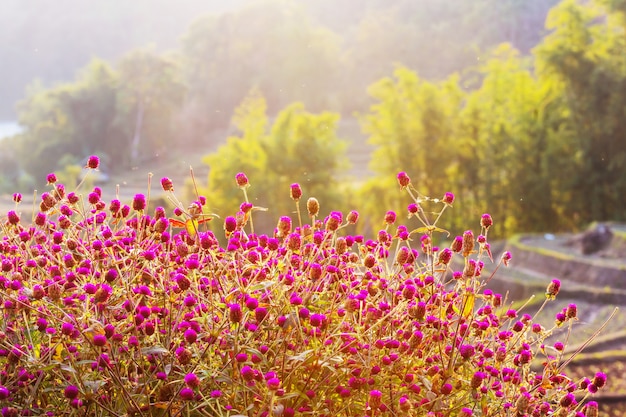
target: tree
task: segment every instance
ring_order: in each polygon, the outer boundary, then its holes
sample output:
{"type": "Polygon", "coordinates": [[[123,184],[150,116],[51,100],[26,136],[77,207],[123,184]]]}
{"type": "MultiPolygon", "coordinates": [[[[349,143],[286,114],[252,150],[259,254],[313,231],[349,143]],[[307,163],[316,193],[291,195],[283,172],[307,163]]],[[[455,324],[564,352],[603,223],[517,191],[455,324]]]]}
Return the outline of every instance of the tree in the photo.
{"type": "Polygon", "coordinates": [[[190,87],[190,95],[187,104],[187,113],[193,119],[193,136],[200,136],[210,129],[227,125],[227,118],[252,87],[259,89],[266,98],[270,113],[275,114],[278,110],[295,101],[302,101],[308,106],[318,110],[336,106],[332,97],[334,75],[339,55],[338,37],[330,31],[314,25],[301,6],[297,2],[286,0],[272,0],[254,4],[240,11],[220,16],[207,16],[199,19],[191,25],[183,39],[182,50],[186,79],[190,87]]]}
{"type": "Polygon", "coordinates": [[[116,116],[116,90],[117,76],[111,67],[103,61],[94,60],[81,72],[78,80],[74,83],[65,84],[49,89],[43,89],[34,85],[27,96],[18,106],[19,122],[24,128],[24,133],[18,135],[14,143],[16,155],[23,169],[33,176],[36,181],[43,181],[46,174],[54,170],[65,155],[74,155],[79,159],[91,153],[105,149],[104,147],[116,133],[113,122],[116,116]]]}
{"type": "Polygon", "coordinates": [[[257,92],[248,96],[237,109],[232,121],[241,134],[227,138],[227,143],[219,147],[216,152],[207,156],[204,160],[210,167],[207,187],[203,191],[212,210],[227,215],[235,214],[243,200],[243,194],[236,188],[235,175],[243,171],[248,177],[252,186],[249,192],[252,204],[261,207],[270,207],[272,216],[257,215],[255,224],[261,232],[271,233],[277,216],[292,215],[295,210],[294,202],[290,198],[290,184],[299,182],[304,192],[304,201],[310,196],[316,197],[322,205],[322,210],[341,209],[339,203],[342,190],[337,175],[345,165],[345,144],[336,137],[337,114],[326,112],[319,114],[308,113],[301,103],[294,103],[280,112],[269,130],[265,99],[257,92]]]}
{"type": "Polygon", "coordinates": [[[150,50],[137,50],[128,54],[121,59],[118,66],[119,76],[117,123],[123,132],[123,137],[119,139],[126,143],[120,148],[125,152],[117,156],[127,163],[136,163],[141,157],[145,158],[160,153],[168,143],[177,143],[177,133],[174,123],[184,98],[186,88],[181,79],[178,64],[173,57],[160,56],[150,50]]]}
{"type": "Polygon", "coordinates": [[[626,218],[626,179],[623,174],[623,165],[626,161],[626,144],[623,139],[626,134],[626,121],[623,116],[626,111],[626,60],[622,52],[626,46],[626,32],[618,1],[580,4],[571,0],[566,0],[551,11],[546,25],[552,31],[536,49],[538,74],[544,82],[549,83],[561,99],[563,108],[558,127],[562,141],[566,141],[574,156],[573,163],[562,173],[563,179],[560,183],[567,207],[562,214],[584,224],[596,220],[621,220],[626,218]],[[616,12],[612,13],[601,4],[610,5],[616,12]]]}
{"type": "MultiPolygon", "coordinates": [[[[369,142],[377,147],[372,156],[371,169],[378,174],[378,178],[385,178],[384,185],[400,171],[407,171],[422,194],[435,198],[441,197],[448,188],[447,170],[451,162],[455,160],[455,142],[463,94],[458,85],[458,79],[454,75],[442,83],[431,83],[421,79],[413,72],[406,68],[400,67],[394,73],[394,78],[384,78],[371,86],[369,92],[378,102],[372,106],[369,113],[362,117],[364,131],[369,135],[369,142]]],[[[374,205],[375,212],[366,213],[373,219],[382,219],[384,214],[380,205],[374,205]]],[[[398,194],[394,188],[387,188],[387,192],[398,194]]],[[[387,202],[397,207],[392,201],[387,202]]]]}

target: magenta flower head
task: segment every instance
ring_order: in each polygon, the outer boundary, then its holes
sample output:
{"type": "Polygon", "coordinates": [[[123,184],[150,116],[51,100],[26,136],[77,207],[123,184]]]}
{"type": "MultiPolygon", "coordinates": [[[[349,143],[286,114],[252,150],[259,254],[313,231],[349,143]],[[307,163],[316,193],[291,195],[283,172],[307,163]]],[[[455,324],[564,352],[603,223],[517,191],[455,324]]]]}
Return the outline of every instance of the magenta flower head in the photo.
{"type": "Polygon", "coordinates": [[[7,213],[8,221],[11,225],[15,225],[19,224],[20,220],[20,218],[18,214],[13,210],[11,210],[7,213]]]}
{"type": "Polygon", "coordinates": [[[592,382],[596,387],[601,388],[606,384],[607,380],[607,376],[605,373],[601,372],[597,372],[592,382]]]}
{"type": "Polygon", "coordinates": [[[291,184],[291,190],[290,195],[291,193],[291,197],[294,201],[298,201],[302,196],[302,190],[299,184],[298,183],[295,183],[291,184]]]}
{"type": "Polygon", "coordinates": [[[99,157],[94,155],[93,155],[89,157],[87,163],[86,168],[92,169],[96,169],[99,167],[100,161],[99,157]]]}
{"type": "Polygon", "coordinates": [[[198,377],[195,373],[189,373],[185,375],[184,379],[185,385],[186,383],[189,387],[193,388],[197,387],[200,383],[200,379],[198,377]]]}
{"type": "Polygon", "coordinates": [[[493,222],[492,218],[490,214],[489,214],[486,213],[482,215],[481,220],[481,226],[486,229],[487,229],[492,226],[493,222]]]}
{"type": "Polygon", "coordinates": [[[557,279],[553,279],[546,289],[546,293],[545,294],[547,299],[554,299],[558,294],[560,290],[561,284],[560,280],[557,279]]]}
{"type": "Polygon", "coordinates": [[[79,393],[79,388],[73,385],[69,385],[65,388],[64,392],[64,396],[69,399],[73,399],[77,397],[79,393]]]}
{"type": "Polygon", "coordinates": [[[342,221],[342,217],[340,213],[338,212],[331,212],[329,216],[325,219],[325,222],[326,230],[332,231],[336,231],[339,227],[340,226],[342,221]]]}
{"type": "Polygon", "coordinates": [[[133,199],[132,206],[134,210],[139,211],[143,211],[146,207],[146,198],[144,194],[136,194],[133,199]]]}
{"type": "Polygon", "coordinates": [[[239,323],[242,319],[243,313],[240,305],[235,303],[229,305],[229,319],[234,323],[239,323]]]}
{"type": "Polygon", "coordinates": [[[291,218],[287,216],[282,216],[279,220],[277,227],[278,231],[280,237],[286,237],[291,232],[292,224],[291,218]]]}
{"type": "Polygon", "coordinates": [[[235,217],[231,216],[227,216],[224,221],[224,229],[226,233],[232,233],[236,230],[237,226],[237,221],[235,217]]]}
{"type": "Polygon", "coordinates": [[[272,377],[267,380],[267,385],[270,390],[275,391],[279,389],[280,387],[280,379],[276,378],[277,377],[272,377]]]}
{"type": "Polygon", "coordinates": [[[13,196],[13,200],[16,204],[17,203],[21,202],[22,198],[22,197],[21,193],[14,193],[13,196]]]}
{"type": "Polygon", "coordinates": [[[452,391],[453,390],[453,386],[449,383],[445,383],[441,388],[441,393],[445,395],[449,395],[452,391]]]}
{"type": "Polygon", "coordinates": [[[452,257],[453,253],[451,249],[445,248],[439,254],[438,260],[440,264],[448,265],[452,257]]]}
{"type": "Polygon", "coordinates": [[[446,192],[442,200],[445,204],[451,205],[454,202],[455,198],[454,194],[450,192],[446,192]]]}
{"type": "Polygon", "coordinates": [[[369,406],[373,409],[378,409],[382,403],[382,392],[378,390],[371,390],[369,394],[369,406]]]}
{"type": "Polygon", "coordinates": [[[389,225],[393,224],[396,220],[396,213],[393,211],[388,211],[385,216],[385,223],[389,225]]]}
{"type": "Polygon", "coordinates": [[[236,174],[235,179],[238,186],[239,187],[243,189],[249,187],[249,182],[247,176],[242,172],[236,174]]]}
{"type": "Polygon", "coordinates": [[[409,176],[408,176],[406,172],[401,172],[397,174],[397,179],[401,189],[403,189],[409,186],[411,181],[409,176]]]}
{"type": "Polygon", "coordinates": [[[599,407],[597,402],[595,401],[590,401],[585,405],[584,412],[584,416],[587,417],[597,417],[599,413],[599,407]]]}
{"type": "Polygon", "coordinates": [[[174,191],[173,183],[171,179],[167,177],[163,177],[161,180],[161,185],[164,191],[174,191]]]}
{"type": "Polygon", "coordinates": [[[357,211],[353,210],[351,211],[350,211],[346,217],[347,222],[350,224],[356,224],[356,221],[357,223],[359,217],[359,213],[357,211]]]}
{"type": "Polygon", "coordinates": [[[576,319],[577,317],[577,305],[573,303],[572,303],[570,304],[569,304],[566,310],[566,317],[569,319],[576,319]]]}
{"type": "Polygon", "coordinates": [[[53,184],[57,182],[57,178],[55,174],[53,173],[51,173],[47,175],[47,183],[49,184],[53,184]]]}
{"type": "Polygon", "coordinates": [[[458,415],[458,417],[469,417],[473,416],[473,411],[469,408],[467,408],[465,407],[461,409],[458,415]]]}
{"type": "Polygon", "coordinates": [[[195,395],[194,392],[191,388],[187,387],[186,387],[182,389],[181,390],[179,394],[180,398],[186,401],[192,401],[195,395]]]}
{"type": "Polygon", "coordinates": [[[463,247],[463,237],[457,235],[451,244],[451,248],[450,248],[453,252],[457,253],[461,252],[461,251],[463,247]]]}
{"type": "Polygon", "coordinates": [[[509,266],[508,265],[512,257],[511,253],[509,251],[505,251],[502,255],[502,261],[505,266],[509,266]]]}

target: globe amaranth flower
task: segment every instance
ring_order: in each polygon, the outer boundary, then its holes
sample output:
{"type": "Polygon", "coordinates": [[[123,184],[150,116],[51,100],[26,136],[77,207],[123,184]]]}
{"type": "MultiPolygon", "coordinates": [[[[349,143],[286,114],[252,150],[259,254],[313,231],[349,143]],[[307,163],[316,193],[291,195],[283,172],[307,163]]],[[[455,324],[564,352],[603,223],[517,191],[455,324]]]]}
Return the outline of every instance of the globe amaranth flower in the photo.
{"type": "Polygon", "coordinates": [[[317,199],[313,197],[312,197],[307,200],[307,209],[309,216],[313,217],[318,215],[320,207],[319,203],[317,199]]]}
{"type": "Polygon", "coordinates": [[[249,187],[249,181],[247,177],[243,172],[240,172],[236,174],[235,179],[238,187],[242,188],[246,188],[249,187]]]}
{"type": "Polygon", "coordinates": [[[486,229],[487,229],[492,226],[493,222],[492,218],[490,214],[489,214],[486,213],[482,215],[481,220],[481,226],[486,229]]]}
{"type": "Polygon", "coordinates": [[[133,199],[132,206],[135,211],[141,211],[145,210],[146,206],[146,199],[145,195],[140,193],[141,194],[136,194],[133,199]]]}
{"type": "Polygon", "coordinates": [[[100,164],[100,160],[98,156],[94,155],[93,155],[89,157],[87,161],[86,168],[92,169],[96,169],[98,168],[100,164]]]}
{"type": "Polygon", "coordinates": [[[293,183],[290,187],[290,192],[291,198],[295,201],[299,201],[299,200],[302,196],[302,190],[299,184],[297,183],[293,183]]]}
{"type": "Polygon", "coordinates": [[[179,394],[180,398],[186,401],[191,401],[195,397],[195,393],[194,392],[191,388],[187,387],[186,387],[182,389],[181,390],[179,394]]]}
{"type": "Polygon", "coordinates": [[[397,175],[397,179],[401,189],[403,189],[409,186],[411,181],[410,178],[406,172],[399,172],[397,175]]]}
{"type": "Polygon", "coordinates": [[[450,192],[446,192],[442,200],[445,204],[451,205],[454,201],[455,200],[455,196],[454,194],[450,192]]]}
{"type": "Polygon", "coordinates": [[[166,191],[174,191],[173,183],[171,179],[167,177],[163,177],[161,180],[161,185],[163,190],[166,191]]]}
{"type": "Polygon", "coordinates": [[[64,390],[64,396],[69,399],[73,399],[77,397],[79,394],[79,388],[73,385],[68,385],[64,390]]]}
{"type": "Polygon", "coordinates": [[[560,280],[554,278],[551,282],[547,287],[545,295],[547,299],[554,299],[558,294],[560,290],[561,284],[560,280]]]}
{"type": "Polygon", "coordinates": [[[200,385],[200,380],[196,374],[194,373],[189,373],[185,375],[184,379],[185,385],[186,383],[189,387],[194,388],[200,385]]]}

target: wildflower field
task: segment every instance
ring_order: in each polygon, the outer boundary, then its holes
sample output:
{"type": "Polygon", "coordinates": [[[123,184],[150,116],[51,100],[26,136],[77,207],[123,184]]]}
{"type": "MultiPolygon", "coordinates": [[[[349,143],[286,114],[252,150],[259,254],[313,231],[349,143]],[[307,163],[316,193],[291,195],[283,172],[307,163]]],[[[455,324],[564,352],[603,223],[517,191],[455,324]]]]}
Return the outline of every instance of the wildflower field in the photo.
{"type": "MultiPolygon", "coordinates": [[[[171,179],[161,178],[161,186],[174,209],[150,208],[150,195],[138,194],[130,201],[103,201],[101,189],[67,192],[52,173],[48,177],[49,191],[42,194],[32,224],[20,217],[20,194],[13,195],[17,207],[3,216],[0,246],[0,297],[3,305],[0,326],[0,399],[2,417],[23,415],[136,416],[598,416],[600,407],[593,397],[607,384],[607,372],[580,363],[572,367],[574,354],[593,342],[615,313],[609,311],[596,328],[568,351],[568,342],[582,316],[576,303],[559,303],[560,280],[547,280],[540,303],[511,299],[487,286],[512,260],[508,250],[494,259],[487,233],[495,220],[488,214],[469,220],[469,228],[460,236],[450,236],[438,223],[453,206],[456,198],[450,191],[437,198],[424,197],[414,188],[407,173],[397,174],[398,193],[407,193],[406,213],[386,212],[380,231],[371,237],[346,233],[359,219],[358,211],[324,213],[318,201],[295,183],[283,193],[293,200],[294,215],[279,217],[273,234],[255,234],[254,213],[266,210],[250,203],[251,184],[244,173],[238,173],[230,186],[242,189],[240,211],[221,218],[209,213],[202,195],[188,206],[177,199],[171,179]],[[204,227],[208,221],[222,223],[226,245],[204,227]],[[448,239],[445,247],[434,244],[442,237],[448,239]]],[[[97,170],[99,161],[95,156],[89,158],[86,169],[97,170]]]]}

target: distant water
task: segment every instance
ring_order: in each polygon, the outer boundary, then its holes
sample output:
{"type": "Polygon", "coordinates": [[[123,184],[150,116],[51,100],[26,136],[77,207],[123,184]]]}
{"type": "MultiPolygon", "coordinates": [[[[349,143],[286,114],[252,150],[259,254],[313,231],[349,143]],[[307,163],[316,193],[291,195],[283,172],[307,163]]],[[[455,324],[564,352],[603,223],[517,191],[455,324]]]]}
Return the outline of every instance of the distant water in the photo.
{"type": "Polygon", "coordinates": [[[14,121],[0,121],[0,139],[3,139],[10,136],[20,133],[22,130],[18,123],[14,121]]]}

